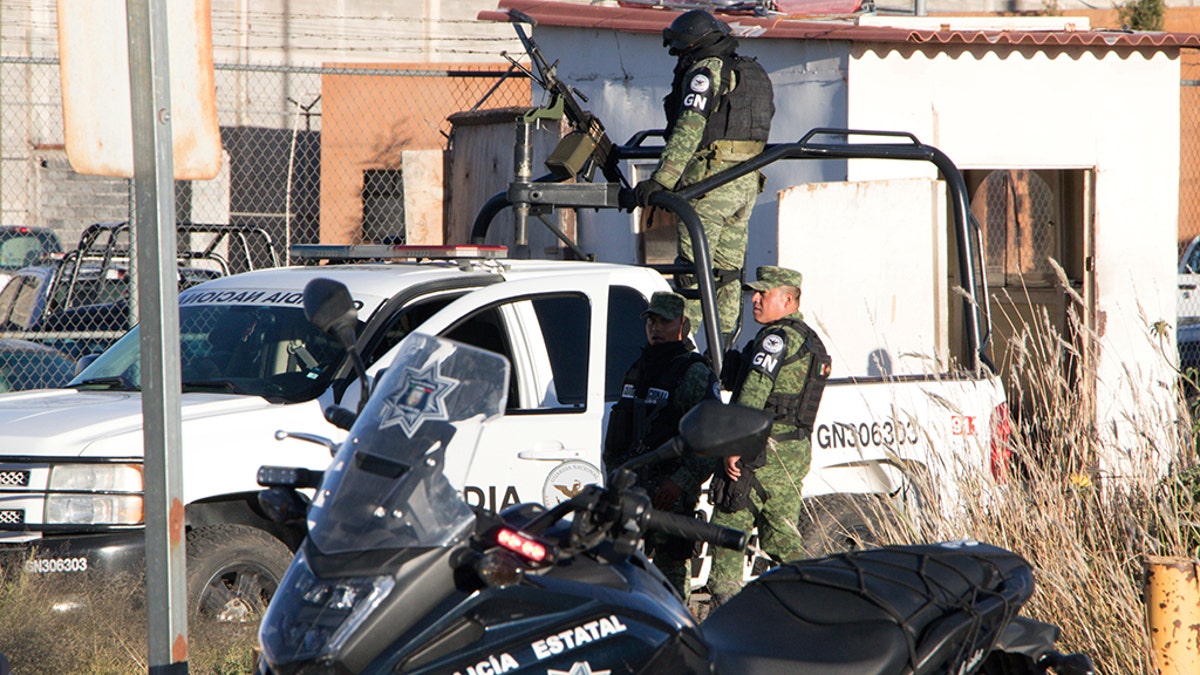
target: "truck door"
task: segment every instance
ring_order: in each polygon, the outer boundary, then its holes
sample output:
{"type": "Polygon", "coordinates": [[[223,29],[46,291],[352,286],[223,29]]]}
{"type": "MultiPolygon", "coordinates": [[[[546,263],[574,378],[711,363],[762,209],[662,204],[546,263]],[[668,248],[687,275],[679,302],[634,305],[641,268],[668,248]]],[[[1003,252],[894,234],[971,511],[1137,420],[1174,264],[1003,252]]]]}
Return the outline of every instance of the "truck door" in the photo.
{"type": "Polygon", "coordinates": [[[522,502],[541,502],[551,506],[572,496],[589,483],[601,483],[601,441],[605,409],[604,326],[608,300],[608,285],[601,280],[555,278],[552,285],[545,279],[505,283],[465,295],[426,321],[419,331],[439,335],[504,355],[512,366],[506,416],[488,426],[462,488],[467,502],[496,510],[522,502]]]}

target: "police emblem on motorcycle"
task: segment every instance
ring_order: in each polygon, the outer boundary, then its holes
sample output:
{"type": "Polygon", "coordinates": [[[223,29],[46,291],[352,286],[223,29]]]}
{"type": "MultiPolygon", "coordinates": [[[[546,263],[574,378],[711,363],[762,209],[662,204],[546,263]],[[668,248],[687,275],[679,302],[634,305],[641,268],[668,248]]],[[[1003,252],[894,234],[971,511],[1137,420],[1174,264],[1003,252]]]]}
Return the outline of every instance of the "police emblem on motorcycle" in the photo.
{"type": "Polygon", "coordinates": [[[599,469],[587,462],[574,460],[564,462],[555,467],[548,475],[543,487],[543,502],[545,506],[552,507],[575,496],[581,492],[587,484],[602,484],[602,475],[599,469]]]}
{"type": "Polygon", "coordinates": [[[446,404],[446,398],[459,384],[458,380],[440,375],[437,361],[421,371],[408,366],[396,393],[386,399],[381,414],[380,429],[398,425],[409,438],[426,421],[445,421],[449,419],[446,404]]]}

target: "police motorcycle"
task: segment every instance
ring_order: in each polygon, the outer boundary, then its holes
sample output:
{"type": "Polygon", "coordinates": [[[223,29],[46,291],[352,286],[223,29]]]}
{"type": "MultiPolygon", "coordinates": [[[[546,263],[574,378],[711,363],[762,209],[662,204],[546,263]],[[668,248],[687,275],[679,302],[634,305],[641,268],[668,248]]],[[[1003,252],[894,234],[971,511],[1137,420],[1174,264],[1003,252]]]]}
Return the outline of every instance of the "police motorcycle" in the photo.
{"type": "MultiPolygon", "coordinates": [[[[264,466],[259,473],[265,505],[280,519],[304,518],[309,531],[260,625],[261,673],[456,673],[461,675],[667,673],[1044,673],[1048,667],[1061,675],[1091,673],[1088,658],[1054,651],[1058,628],[1016,615],[1033,590],[1031,567],[1012,552],[974,542],[891,547],[787,564],[764,574],[699,624],[638,546],[652,529],[740,550],[746,534],[651,508],[646,492],[633,488],[635,468],[689,453],[722,458],[765,445],[772,420],[763,411],[711,402],[700,405],[682,419],[677,438],[611,472],[607,488],[594,485],[549,510],[536,503],[512,507],[499,514],[468,506],[459,492],[483,429],[505,411],[509,365],[504,357],[436,337],[412,333],[354,421],[328,469],[323,473],[264,466]],[[310,503],[300,496],[300,487],[318,488],[310,503]]],[[[350,297],[331,284],[316,315],[338,326],[353,310],[326,311],[329,303],[348,303],[350,297]]]]}

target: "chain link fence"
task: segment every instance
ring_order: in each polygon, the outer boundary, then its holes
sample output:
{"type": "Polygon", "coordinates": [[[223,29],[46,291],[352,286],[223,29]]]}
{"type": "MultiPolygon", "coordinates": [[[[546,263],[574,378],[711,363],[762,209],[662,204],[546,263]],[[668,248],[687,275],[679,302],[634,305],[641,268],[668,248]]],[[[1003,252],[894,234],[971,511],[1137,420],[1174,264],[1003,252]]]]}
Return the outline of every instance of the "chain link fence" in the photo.
{"type": "Polygon", "coordinates": [[[1180,116],[1181,120],[1179,225],[1180,262],[1177,297],[1177,341],[1181,372],[1190,373],[1184,380],[1195,382],[1195,369],[1200,369],[1200,50],[1184,50],[1181,59],[1180,116]]]}
{"type": "MultiPolygon", "coordinates": [[[[180,289],[220,276],[289,262],[288,247],[305,243],[442,243],[446,152],[452,131],[448,116],[459,111],[529,106],[531,85],[521,72],[499,66],[328,65],[320,67],[215,65],[216,96],[223,151],[221,173],[213,180],[176,182],[180,289]]],[[[128,179],[80,175],[71,169],[64,146],[58,61],[53,59],[3,56],[0,60],[0,268],[0,388],[0,392],[66,383],[78,358],[104,349],[136,322],[130,224],[134,215],[132,184],[128,179]]]]}

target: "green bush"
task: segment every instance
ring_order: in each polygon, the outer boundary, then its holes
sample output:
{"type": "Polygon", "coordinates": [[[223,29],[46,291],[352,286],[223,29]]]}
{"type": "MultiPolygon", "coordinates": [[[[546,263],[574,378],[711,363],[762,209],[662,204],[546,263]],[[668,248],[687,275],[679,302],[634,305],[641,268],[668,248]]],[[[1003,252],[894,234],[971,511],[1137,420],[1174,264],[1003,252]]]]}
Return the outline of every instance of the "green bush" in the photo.
{"type": "Polygon", "coordinates": [[[1123,25],[1133,30],[1142,31],[1162,31],[1165,8],[1165,0],[1129,0],[1118,6],[1118,15],[1123,25]]]}

